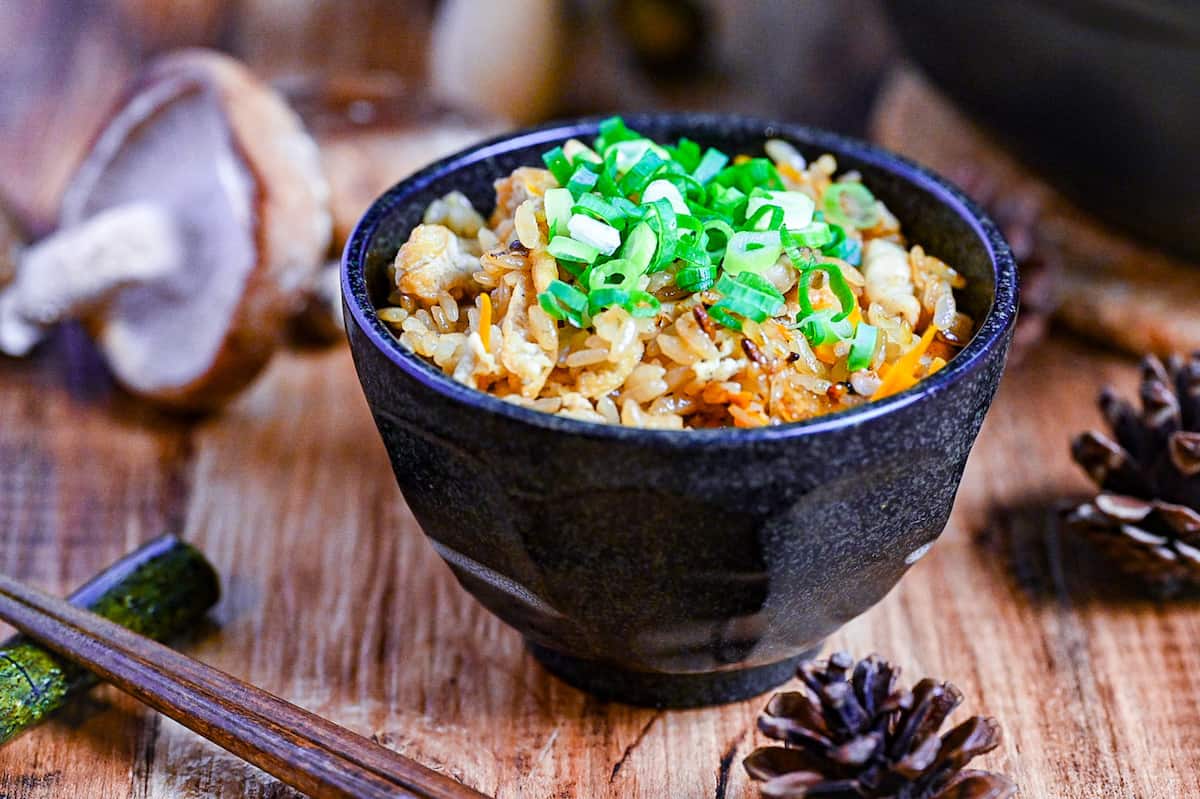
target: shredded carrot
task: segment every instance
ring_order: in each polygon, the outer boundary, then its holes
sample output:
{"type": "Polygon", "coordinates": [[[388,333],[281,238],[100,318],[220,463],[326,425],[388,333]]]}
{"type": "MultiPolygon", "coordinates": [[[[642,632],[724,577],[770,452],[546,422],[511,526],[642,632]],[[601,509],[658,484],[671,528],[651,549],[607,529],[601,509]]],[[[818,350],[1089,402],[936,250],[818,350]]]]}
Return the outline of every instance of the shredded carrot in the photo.
{"type": "Polygon", "coordinates": [[[803,176],[790,164],[786,163],[782,163],[776,166],[779,172],[786,177],[796,182],[803,182],[803,176]]]}
{"type": "Polygon", "coordinates": [[[849,320],[854,328],[857,329],[858,324],[862,322],[863,319],[860,307],[857,302],[856,302],[848,317],[849,320]]]}
{"type": "Polygon", "coordinates": [[[747,410],[755,397],[752,393],[745,391],[728,394],[728,402],[747,410]]]}
{"type": "Polygon", "coordinates": [[[484,350],[490,352],[490,337],[492,322],[492,303],[488,294],[486,292],[479,294],[480,300],[479,333],[482,345],[484,350]]]}
{"type": "Polygon", "coordinates": [[[915,373],[921,359],[932,342],[938,330],[937,325],[931,324],[918,343],[888,369],[887,373],[876,392],[872,395],[871,400],[877,400],[890,396],[912,387],[918,382],[915,373]]]}
{"type": "Polygon", "coordinates": [[[829,343],[819,345],[813,348],[813,352],[819,360],[827,364],[833,364],[837,362],[838,357],[835,351],[835,344],[829,343]]]}

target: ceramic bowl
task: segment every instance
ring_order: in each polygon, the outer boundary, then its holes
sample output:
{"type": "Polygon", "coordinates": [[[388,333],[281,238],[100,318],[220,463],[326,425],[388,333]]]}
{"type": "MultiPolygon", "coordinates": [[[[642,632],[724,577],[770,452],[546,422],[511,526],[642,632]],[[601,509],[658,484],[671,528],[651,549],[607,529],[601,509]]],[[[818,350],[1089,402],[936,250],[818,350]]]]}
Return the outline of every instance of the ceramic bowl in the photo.
{"type": "Polygon", "coordinates": [[[570,121],[514,133],[467,149],[407,178],[377,200],[365,214],[345,248],[342,283],[348,335],[358,375],[404,497],[432,544],[468,591],[526,638],[533,653],[552,673],[603,698],[659,706],[695,706],[736,700],[763,692],[789,678],[799,658],[812,654],[829,634],[879,601],[941,533],[951,510],[964,465],[997,388],[1017,313],[1016,273],[1008,248],[992,223],[957,190],[911,162],[860,142],[800,126],[722,115],[657,114],[626,117],[631,127],[659,140],[687,137],[732,152],[760,153],[766,137],[784,137],[810,158],[832,152],[843,170],[854,169],[899,218],[910,238],[963,271],[970,283],[959,304],[979,322],[974,338],[945,368],[907,392],[857,409],[801,423],[750,430],[655,431],[582,422],[524,409],[460,385],[400,345],[374,312],[388,292],[386,268],[432,199],[461,190],[485,213],[494,205],[493,181],[521,165],[540,165],[540,153],[571,137],[593,138],[598,119],[570,121]]]}
{"type": "Polygon", "coordinates": [[[1200,265],[1200,190],[1200,161],[1194,153],[1200,116],[1200,3],[1183,0],[1009,0],[1005,2],[962,2],[958,0],[927,0],[917,3],[889,0],[888,9],[907,51],[946,92],[1081,207],[1119,228],[1200,265]]]}

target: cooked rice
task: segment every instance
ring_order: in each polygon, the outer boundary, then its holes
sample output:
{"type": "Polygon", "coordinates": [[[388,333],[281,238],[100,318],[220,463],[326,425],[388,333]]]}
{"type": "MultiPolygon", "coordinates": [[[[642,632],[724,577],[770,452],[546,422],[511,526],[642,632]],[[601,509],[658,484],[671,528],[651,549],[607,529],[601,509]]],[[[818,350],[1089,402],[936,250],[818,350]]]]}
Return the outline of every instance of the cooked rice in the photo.
{"type": "MultiPolygon", "coordinates": [[[[670,271],[644,277],[645,289],[662,301],[657,316],[637,319],[618,306],[600,312],[583,331],[554,320],[540,306],[536,297],[554,278],[569,279],[545,249],[549,237],[542,204],[542,193],[558,184],[548,170],[524,167],[496,182],[497,208],[486,223],[458,191],[434,202],[395,259],[393,305],[379,310],[379,318],[391,327],[401,343],[461,383],[531,409],[593,422],[667,429],[758,426],[796,422],[856,406],[904,388],[938,370],[971,335],[973,321],[957,309],[954,292],[966,283],[954,269],[917,246],[908,248],[898,222],[880,201],[878,222],[868,230],[846,232],[864,241],[864,259],[888,257],[890,244],[903,256],[870,277],[848,263],[832,258],[855,293],[862,318],[879,328],[879,341],[870,367],[850,374],[846,364],[848,342],[814,349],[793,323],[799,310],[797,274],[785,255],[765,276],[786,296],[786,310],[761,324],[747,320],[740,332],[715,324],[705,309],[719,298],[712,291],[688,294],[675,287],[670,271]],[[889,382],[887,373],[895,368],[910,370],[889,382]],[[490,300],[490,313],[483,311],[483,294],[490,300]]],[[[765,146],[788,189],[805,192],[819,203],[837,171],[836,159],[826,153],[809,164],[791,145],[775,139],[765,146]]],[[[820,274],[809,290],[814,307],[836,307],[837,299],[820,274]]]]}

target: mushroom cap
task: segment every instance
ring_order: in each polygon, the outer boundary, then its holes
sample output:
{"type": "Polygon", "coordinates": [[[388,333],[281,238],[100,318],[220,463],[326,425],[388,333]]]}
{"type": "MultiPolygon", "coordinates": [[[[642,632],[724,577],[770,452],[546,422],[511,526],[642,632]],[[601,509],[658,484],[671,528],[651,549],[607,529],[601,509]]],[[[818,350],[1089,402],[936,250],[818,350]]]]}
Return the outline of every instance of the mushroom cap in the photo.
{"type": "Polygon", "coordinates": [[[17,272],[17,265],[19,253],[26,243],[26,238],[23,227],[5,205],[0,204],[0,289],[5,286],[14,279],[17,272]]]}
{"type": "Polygon", "coordinates": [[[206,50],[183,50],[156,60],[140,74],[71,180],[61,206],[61,225],[72,226],[107,208],[138,202],[151,202],[170,210],[185,246],[184,268],[162,280],[124,289],[89,317],[88,324],[116,379],[130,391],[166,405],[199,410],[214,409],[233,397],[259,374],[282,339],[289,313],[321,264],[331,233],[328,193],[316,145],[284,101],[234,59],[206,50]]]}

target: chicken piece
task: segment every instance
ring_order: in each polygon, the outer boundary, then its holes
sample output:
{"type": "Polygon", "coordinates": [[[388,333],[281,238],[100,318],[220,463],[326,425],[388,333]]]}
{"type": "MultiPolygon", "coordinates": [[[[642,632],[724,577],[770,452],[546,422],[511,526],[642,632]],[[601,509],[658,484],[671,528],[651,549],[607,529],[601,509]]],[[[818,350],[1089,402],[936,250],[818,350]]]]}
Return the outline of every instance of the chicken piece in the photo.
{"type": "Polygon", "coordinates": [[[501,327],[502,340],[499,359],[507,371],[519,381],[518,389],[524,398],[533,399],[537,397],[554,367],[557,345],[550,351],[540,346],[531,333],[530,303],[536,303],[529,276],[521,273],[512,288],[512,292],[501,327]]]}
{"type": "Polygon", "coordinates": [[[863,272],[866,283],[865,290],[870,300],[880,305],[888,312],[899,316],[915,326],[920,318],[921,307],[915,293],[908,251],[889,240],[873,239],[867,243],[863,256],[863,272]]]}
{"type": "Polygon", "coordinates": [[[494,184],[496,192],[496,206],[489,222],[490,227],[497,228],[502,221],[513,219],[518,206],[530,198],[543,196],[547,189],[556,187],[557,183],[551,173],[545,169],[530,167],[519,167],[507,177],[496,180],[494,184]]]}
{"type": "Polygon", "coordinates": [[[428,304],[437,303],[442,293],[477,288],[472,275],[480,269],[480,259],[462,251],[458,237],[447,227],[434,224],[421,224],[414,229],[408,241],[400,248],[395,261],[395,283],[400,292],[414,296],[428,304]]]}
{"type": "Polygon", "coordinates": [[[644,351],[644,344],[637,335],[636,324],[626,311],[618,307],[612,307],[596,316],[593,321],[598,335],[610,344],[615,354],[598,364],[582,371],[577,378],[576,391],[589,399],[595,399],[621,388],[641,361],[644,351]]]}

